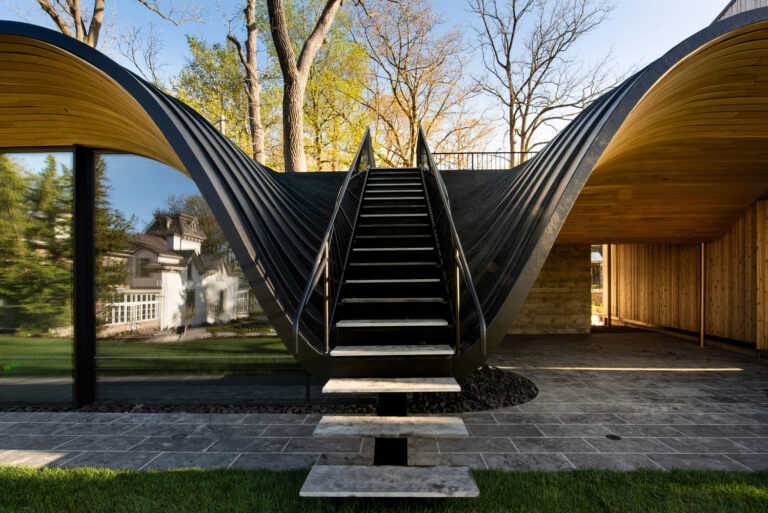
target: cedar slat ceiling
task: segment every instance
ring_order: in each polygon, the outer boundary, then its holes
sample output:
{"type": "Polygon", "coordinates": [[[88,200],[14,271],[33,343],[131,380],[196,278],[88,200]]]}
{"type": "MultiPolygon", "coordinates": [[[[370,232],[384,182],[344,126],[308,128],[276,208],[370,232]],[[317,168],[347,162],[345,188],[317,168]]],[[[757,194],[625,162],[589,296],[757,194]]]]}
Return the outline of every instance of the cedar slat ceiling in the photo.
{"type": "Polygon", "coordinates": [[[694,52],[666,73],[647,93],[628,116],[604,152],[575,203],[558,237],[558,242],[667,242],[690,243],[713,240],[724,234],[741,212],[768,191],[768,24],[763,22],[726,34],[694,52]]]}
{"type": "Polygon", "coordinates": [[[10,35],[0,35],[0,148],[68,146],[77,144],[137,154],[157,160],[185,172],[184,166],[161,132],[142,107],[120,86],[103,72],[66,51],[35,39],[10,35]]]}

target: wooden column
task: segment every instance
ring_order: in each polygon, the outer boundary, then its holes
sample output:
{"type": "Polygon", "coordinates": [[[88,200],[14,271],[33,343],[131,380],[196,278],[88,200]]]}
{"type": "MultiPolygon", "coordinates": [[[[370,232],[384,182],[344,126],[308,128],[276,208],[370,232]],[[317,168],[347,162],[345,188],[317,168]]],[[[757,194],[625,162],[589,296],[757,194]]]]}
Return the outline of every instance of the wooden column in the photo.
{"type": "Polygon", "coordinates": [[[705,295],[706,291],[705,284],[705,243],[700,243],[700,280],[699,303],[699,337],[700,347],[704,347],[705,331],[705,326],[706,300],[705,295]]]}
{"type": "Polygon", "coordinates": [[[756,347],[758,351],[768,351],[768,200],[758,200],[756,204],[756,264],[757,268],[756,291],[757,324],[756,343],[756,347]]]}
{"type": "Polygon", "coordinates": [[[611,244],[607,244],[603,246],[603,290],[604,326],[611,326],[611,260],[612,262],[611,253],[611,244]]]}

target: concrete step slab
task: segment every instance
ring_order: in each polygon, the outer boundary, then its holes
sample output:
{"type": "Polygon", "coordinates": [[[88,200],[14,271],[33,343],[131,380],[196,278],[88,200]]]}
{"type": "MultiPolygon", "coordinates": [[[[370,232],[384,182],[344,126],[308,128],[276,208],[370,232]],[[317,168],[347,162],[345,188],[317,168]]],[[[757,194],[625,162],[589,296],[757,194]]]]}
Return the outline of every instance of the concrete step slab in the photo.
{"type": "Polygon", "coordinates": [[[412,436],[423,437],[465,437],[469,435],[466,425],[460,417],[437,416],[372,416],[350,415],[327,415],[322,417],[312,436],[320,437],[357,436],[389,438],[403,438],[412,436]]]}
{"type": "Polygon", "coordinates": [[[403,378],[330,378],[323,388],[323,393],[399,393],[428,392],[460,392],[461,388],[455,378],[451,377],[407,377],[403,378]]]}

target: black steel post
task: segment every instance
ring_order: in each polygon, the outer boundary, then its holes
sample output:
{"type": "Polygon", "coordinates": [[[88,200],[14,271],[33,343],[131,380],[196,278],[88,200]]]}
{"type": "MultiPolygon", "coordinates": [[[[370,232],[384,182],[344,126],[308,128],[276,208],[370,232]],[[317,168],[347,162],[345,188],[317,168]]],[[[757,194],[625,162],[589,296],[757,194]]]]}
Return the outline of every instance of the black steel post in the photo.
{"type": "Polygon", "coordinates": [[[95,366],[95,251],[94,228],[95,193],[95,155],[92,149],[76,145],[73,152],[73,172],[74,262],[73,268],[74,296],[74,310],[73,314],[74,332],[74,401],[78,407],[95,402],[96,381],[95,366]]]}
{"type": "MultiPolygon", "coordinates": [[[[374,465],[395,465],[406,466],[408,461],[407,438],[376,438],[374,450],[374,465]]],[[[407,416],[407,393],[378,393],[377,416],[407,416]]]]}

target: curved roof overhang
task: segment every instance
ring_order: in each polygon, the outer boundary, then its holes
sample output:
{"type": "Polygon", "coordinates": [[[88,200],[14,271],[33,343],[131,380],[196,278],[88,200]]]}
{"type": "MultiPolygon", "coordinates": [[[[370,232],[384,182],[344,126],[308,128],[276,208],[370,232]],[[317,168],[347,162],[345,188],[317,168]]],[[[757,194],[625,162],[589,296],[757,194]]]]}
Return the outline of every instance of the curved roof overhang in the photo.
{"type": "Polygon", "coordinates": [[[682,58],[656,81],[633,108],[603,152],[580,193],[558,237],[558,242],[620,242],[695,243],[714,240],[726,232],[736,217],[768,191],[768,21],[760,21],[730,31],[708,42],[682,58]]]}

